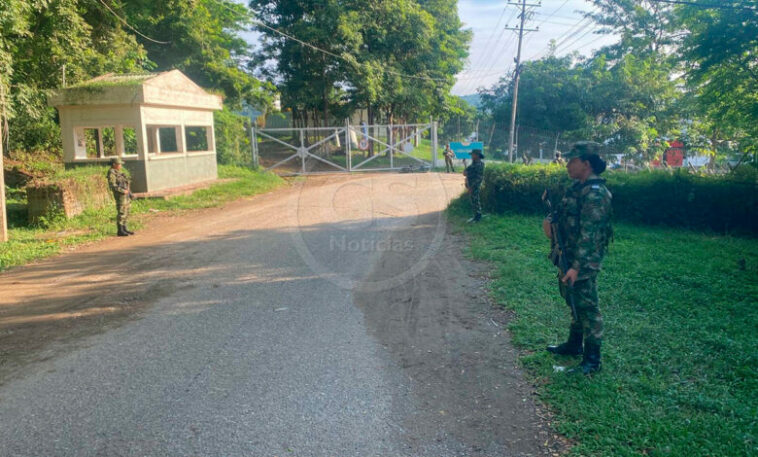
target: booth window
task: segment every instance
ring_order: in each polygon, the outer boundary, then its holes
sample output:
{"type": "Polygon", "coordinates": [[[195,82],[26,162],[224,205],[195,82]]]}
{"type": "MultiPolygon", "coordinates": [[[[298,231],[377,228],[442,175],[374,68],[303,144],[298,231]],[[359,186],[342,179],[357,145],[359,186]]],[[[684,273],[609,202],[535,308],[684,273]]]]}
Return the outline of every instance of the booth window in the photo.
{"type": "Polygon", "coordinates": [[[100,146],[100,136],[99,129],[95,128],[85,128],[83,130],[85,154],[85,158],[95,158],[102,157],[100,146]]]}
{"type": "Polygon", "coordinates": [[[102,140],[103,156],[108,157],[117,155],[116,144],[116,131],[115,127],[104,127],[100,129],[102,140]]]}
{"type": "Polygon", "coordinates": [[[205,151],[209,151],[209,127],[205,126],[185,126],[185,142],[187,151],[192,152],[205,151]]]}
{"type": "Polygon", "coordinates": [[[174,153],[179,151],[177,136],[178,127],[173,126],[169,127],[157,126],[147,126],[148,146],[149,153],[174,153]]]}
{"type": "Polygon", "coordinates": [[[134,155],[138,154],[136,132],[135,127],[105,126],[99,127],[76,127],[74,130],[76,145],[75,143],[75,157],[78,159],[93,159],[111,157],[121,155],[134,155]]]}
{"type": "Polygon", "coordinates": [[[132,127],[123,127],[123,139],[124,155],[138,155],[137,139],[136,134],[136,129],[132,127]]]}

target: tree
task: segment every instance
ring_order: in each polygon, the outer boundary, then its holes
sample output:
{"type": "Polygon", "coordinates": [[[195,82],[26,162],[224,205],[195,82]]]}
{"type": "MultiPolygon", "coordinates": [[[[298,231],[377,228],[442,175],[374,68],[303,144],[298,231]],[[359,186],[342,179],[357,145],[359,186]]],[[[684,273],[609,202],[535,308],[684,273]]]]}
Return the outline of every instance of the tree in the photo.
{"type": "Polygon", "coordinates": [[[257,62],[276,62],[263,69],[276,82],[283,94],[283,101],[294,110],[319,110],[323,113],[330,109],[341,108],[343,112],[358,108],[368,108],[371,124],[379,113],[392,121],[397,117],[406,119],[424,117],[444,110],[451,101],[449,91],[454,82],[454,75],[462,68],[470,33],[462,30],[454,0],[382,0],[369,3],[355,0],[338,2],[290,1],[268,2],[253,0],[251,6],[266,26],[258,28],[266,36],[257,62]],[[326,51],[329,55],[273,32],[267,27],[272,27],[326,51]]]}
{"type": "Polygon", "coordinates": [[[708,121],[714,149],[724,138],[732,138],[741,144],[743,150],[758,153],[758,9],[740,8],[704,8],[688,5],[677,9],[687,32],[679,51],[679,58],[687,73],[687,85],[693,95],[694,103],[698,113],[708,121]]]}
{"type": "Polygon", "coordinates": [[[250,27],[252,17],[247,7],[229,0],[111,0],[136,28],[156,40],[149,40],[138,35],[137,39],[147,52],[153,70],[162,71],[178,68],[201,86],[221,91],[225,97],[225,104],[238,109],[243,102],[265,108],[272,102],[271,88],[263,85],[246,68],[252,52],[251,47],[238,33],[250,27]]]}
{"type": "Polygon", "coordinates": [[[0,84],[5,84],[9,97],[7,107],[9,119],[10,149],[60,149],[59,136],[54,110],[46,106],[46,95],[49,90],[60,87],[65,73],[67,81],[74,82],[107,72],[126,72],[139,70],[146,57],[144,50],[112,15],[98,7],[96,3],[73,0],[0,0],[0,65],[3,69],[0,84]]]}

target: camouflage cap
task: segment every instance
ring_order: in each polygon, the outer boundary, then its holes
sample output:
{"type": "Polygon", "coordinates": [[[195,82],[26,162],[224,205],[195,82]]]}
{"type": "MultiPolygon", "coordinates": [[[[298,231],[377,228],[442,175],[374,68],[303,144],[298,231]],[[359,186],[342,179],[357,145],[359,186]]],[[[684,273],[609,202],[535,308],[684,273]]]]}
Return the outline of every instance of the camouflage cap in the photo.
{"type": "Polygon", "coordinates": [[[110,161],[112,165],[117,164],[123,164],[123,159],[122,161],[121,157],[112,157],[110,161]]]}
{"type": "Polygon", "coordinates": [[[478,154],[482,160],[483,159],[485,158],[483,151],[480,149],[473,149],[471,152],[472,156],[474,154],[478,154]]]}
{"type": "Polygon", "coordinates": [[[565,158],[569,158],[578,157],[585,154],[590,154],[599,155],[601,147],[600,143],[589,141],[581,141],[575,143],[572,147],[570,151],[562,155],[565,158]]]}

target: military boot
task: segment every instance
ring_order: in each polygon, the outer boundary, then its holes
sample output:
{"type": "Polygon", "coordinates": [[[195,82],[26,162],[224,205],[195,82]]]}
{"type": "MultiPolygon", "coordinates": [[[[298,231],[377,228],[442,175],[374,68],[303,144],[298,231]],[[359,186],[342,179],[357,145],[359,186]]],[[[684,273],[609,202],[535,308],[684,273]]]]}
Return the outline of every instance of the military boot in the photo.
{"type": "Polygon", "coordinates": [[[588,343],[585,346],[584,354],[582,362],[577,366],[567,372],[588,375],[601,370],[601,363],[600,344],[588,343]]]}
{"type": "Polygon", "coordinates": [[[123,225],[119,224],[117,224],[117,236],[128,236],[129,234],[124,229],[123,225]]]}
{"type": "Polygon", "coordinates": [[[572,330],[570,334],[567,342],[559,345],[552,345],[547,347],[546,350],[551,353],[558,355],[568,355],[572,356],[581,355],[583,352],[582,344],[583,336],[582,332],[577,332],[572,330]]]}
{"type": "Polygon", "coordinates": [[[123,223],[122,227],[124,232],[128,235],[134,235],[134,232],[129,230],[128,229],[125,223],[124,225],[123,223]]]}

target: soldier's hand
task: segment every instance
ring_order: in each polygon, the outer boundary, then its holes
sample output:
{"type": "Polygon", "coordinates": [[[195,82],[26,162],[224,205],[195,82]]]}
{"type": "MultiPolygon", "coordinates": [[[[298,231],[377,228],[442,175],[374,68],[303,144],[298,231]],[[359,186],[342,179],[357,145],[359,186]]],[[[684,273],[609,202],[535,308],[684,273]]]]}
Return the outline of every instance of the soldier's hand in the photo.
{"type": "Polygon", "coordinates": [[[567,272],[565,276],[561,279],[562,282],[568,284],[569,286],[573,286],[573,285],[576,281],[578,277],[578,272],[576,269],[572,268],[567,271],[567,272]]]}

